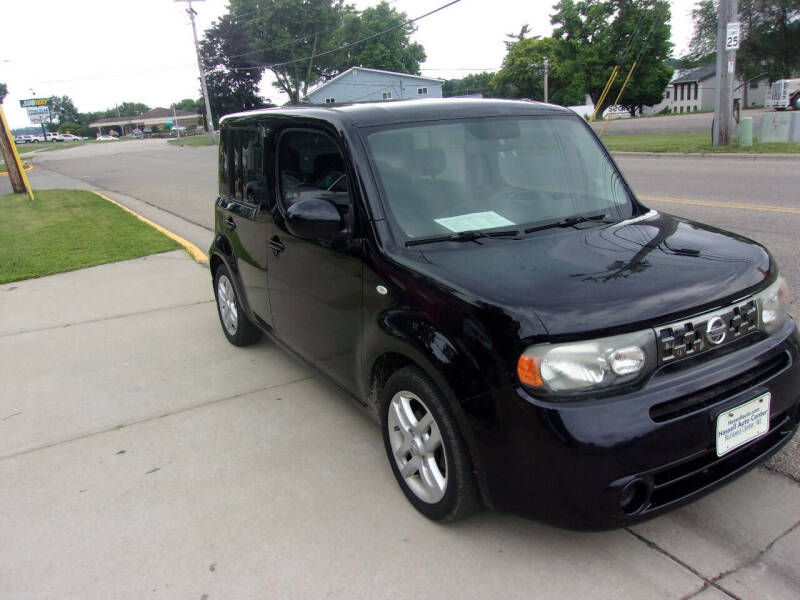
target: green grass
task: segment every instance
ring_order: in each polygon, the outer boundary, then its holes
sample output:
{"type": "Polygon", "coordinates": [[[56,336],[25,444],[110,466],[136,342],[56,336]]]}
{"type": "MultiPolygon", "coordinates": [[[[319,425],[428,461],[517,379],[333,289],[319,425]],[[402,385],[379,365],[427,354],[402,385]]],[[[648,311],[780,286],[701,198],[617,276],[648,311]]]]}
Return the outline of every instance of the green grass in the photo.
{"type": "Polygon", "coordinates": [[[623,135],[606,135],[601,138],[606,146],[611,151],[642,152],[706,153],[749,153],[764,154],[787,153],[800,153],[800,143],[773,143],[761,144],[755,143],[749,147],[741,147],[736,144],[726,147],[716,148],[712,146],[710,131],[701,133],[667,134],[623,135]]]}
{"type": "Polygon", "coordinates": [[[179,249],[177,243],[117,206],[90,192],[70,190],[35,191],[36,205],[32,205],[29,197],[24,194],[0,195],[0,284],[57,273],[179,249]]]}
{"type": "Polygon", "coordinates": [[[17,150],[20,155],[36,151],[48,151],[57,149],[61,149],[73,147],[85,144],[87,141],[81,141],[77,142],[51,142],[43,143],[21,144],[17,144],[17,150]]]}
{"type": "Polygon", "coordinates": [[[216,142],[211,142],[207,134],[201,134],[203,135],[198,135],[169,140],[169,144],[173,145],[193,147],[198,146],[205,146],[216,145],[216,142]]]}

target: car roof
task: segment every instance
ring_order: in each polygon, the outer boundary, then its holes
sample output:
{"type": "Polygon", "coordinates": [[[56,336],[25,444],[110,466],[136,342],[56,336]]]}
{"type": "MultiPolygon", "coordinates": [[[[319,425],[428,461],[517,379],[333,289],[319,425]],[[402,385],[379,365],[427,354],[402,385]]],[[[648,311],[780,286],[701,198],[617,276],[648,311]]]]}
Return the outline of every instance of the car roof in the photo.
{"type": "Polygon", "coordinates": [[[226,115],[220,120],[221,124],[256,122],[265,117],[295,117],[317,119],[334,122],[348,122],[357,127],[420,121],[432,121],[458,118],[504,116],[575,115],[573,111],[559,106],[524,100],[507,100],[459,98],[428,99],[349,104],[331,106],[311,105],[290,106],[249,111],[226,115]]]}

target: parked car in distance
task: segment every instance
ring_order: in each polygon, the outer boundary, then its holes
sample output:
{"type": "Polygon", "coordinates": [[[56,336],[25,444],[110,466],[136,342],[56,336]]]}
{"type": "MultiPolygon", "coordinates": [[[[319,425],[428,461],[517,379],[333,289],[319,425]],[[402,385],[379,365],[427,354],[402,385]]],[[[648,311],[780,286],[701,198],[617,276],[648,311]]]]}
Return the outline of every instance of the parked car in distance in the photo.
{"type": "Polygon", "coordinates": [[[97,141],[107,141],[116,140],[119,138],[109,135],[98,135],[96,138],[97,141]]]}
{"type": "Polygon", "coordinates": [[[20,144],[34,143],[37,139],[35,135],[19,135],[14,138],[15,143],[19,145],[20,144]]]}
{"type": "Polygon", "coordinates": [[[58,141],[62,141],[66,142],[69,141],[79,141],[83,138],[81,138],[72,134],[66,133],[62,134],[60,134],[58,141]]]}
{"type": "MultiPolygon", "coordinates": [[[[788,312],[789,290],[766,248],[742,236],[647,208],[638,199],[588,123],[568,109],[526,101],[440,99],[330,107],[288,107],[227,115],[221,121],[214,239],[208,256],[222,333],[237,347],[254,343],[265,333],[340,387],[379,422],[389,464],[404,495],[420,513],[439,522],[464,518],[483,504],[574,529],[605,529],[642,521],[697,498],[733,480],[783,447],[797,431],[800,414],[800,335],[788,312]]],[[[347,441],[334,436],[325,442],[332,453],[347,441]]]]}

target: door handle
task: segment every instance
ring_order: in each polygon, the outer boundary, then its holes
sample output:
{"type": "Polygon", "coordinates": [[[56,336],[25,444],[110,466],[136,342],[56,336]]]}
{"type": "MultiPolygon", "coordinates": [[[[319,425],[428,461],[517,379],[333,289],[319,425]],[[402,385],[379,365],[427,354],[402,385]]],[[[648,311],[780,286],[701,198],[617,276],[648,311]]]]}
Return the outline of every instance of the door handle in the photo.
{"type": "Polygon", "coordinates": [[[231,218],[230,216],[225,219],[224,224],[227,229],[231,231],[235,230],[236,228],[236,224],[232,217],[231,218]]]}
{"type": "Polygon", "coordinates": [[[274,255],[277,256],[284,250],[285,250],[285,246],[277,235],[275,235],[269,240],[269,244],[272,249],[274,255]]]}

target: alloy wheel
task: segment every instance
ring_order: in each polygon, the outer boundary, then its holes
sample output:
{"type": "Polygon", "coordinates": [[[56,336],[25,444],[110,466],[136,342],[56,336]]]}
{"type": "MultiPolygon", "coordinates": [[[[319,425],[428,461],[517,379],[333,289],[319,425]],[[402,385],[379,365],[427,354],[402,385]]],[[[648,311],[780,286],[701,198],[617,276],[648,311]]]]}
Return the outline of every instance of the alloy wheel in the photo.
{"type": "Polygon", "coordinates": [[[431,411],[418,396],[409,391],[401,390],[394,395],[389,405],[387,424],[389,439],[394,460],[400,473],[409,489],[423,502],[434,504],[443,498],[447,489],[448,479],[447,459],[442,442],[441,431],[431,411]]]}
{"type": "Polygon", "coordinates": [[[238,313],[235,295],[231,282],[225,274],[219,277],[217,288],[217,301],[221,318],[226,331],[231,335],[235,335],[238,327],[238,313]]]}

